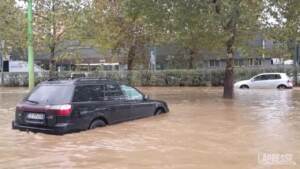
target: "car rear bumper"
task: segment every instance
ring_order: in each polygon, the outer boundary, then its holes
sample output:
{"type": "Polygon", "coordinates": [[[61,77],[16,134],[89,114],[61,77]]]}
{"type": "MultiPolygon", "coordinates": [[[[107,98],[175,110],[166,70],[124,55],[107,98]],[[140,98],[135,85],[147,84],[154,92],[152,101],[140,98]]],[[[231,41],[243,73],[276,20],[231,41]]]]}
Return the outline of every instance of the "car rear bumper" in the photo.
{"type": "Polygon", "coordinates": [[[36,126],[30,126],[18,124],[17,122],[13,121],[12,123],[12,127],[13,129],[17,129],[23,131],[41,132],[43,133],[54,134],[61,135],[70,132],[71,129],[70,124],[66,123],[62,123],[58,124],[53,127],[49,128],[36,126]]]}
{"type": "Polygon", "coordinates": [[[288,90],[289,89],[292,89],[293,88],[293,84],[291,83],[287,85],[288,90]]]}

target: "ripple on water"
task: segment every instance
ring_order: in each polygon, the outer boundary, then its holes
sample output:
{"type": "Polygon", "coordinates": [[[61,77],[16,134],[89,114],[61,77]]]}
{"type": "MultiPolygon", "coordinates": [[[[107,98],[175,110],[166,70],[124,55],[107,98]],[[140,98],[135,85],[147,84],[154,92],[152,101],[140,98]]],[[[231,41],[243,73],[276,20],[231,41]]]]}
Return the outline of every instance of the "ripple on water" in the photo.
{"type": "MultiPolygon", "coordinates": [[[[300,127],[300,90],[289,90],[285,91],[271,90],[239,90],[235,92],[235,100],[221,100],[222,88],[187,88],[183,87],[165,88],[154,87],[140,89],[153,98],[165,100],[168,102],[171,112],[167,114],[109,126],[89,131],[59,136],[21,132],[10,129],[16,104],[28,92],[24,89],[0,88],[0,168],[23,168],[27,169],[44,168],[100,168],[129,169],[156,168],[176,169],[183,168],[195,169],[202,168],[228,168],[232,169],[265,167],[257,165],[257,155],[262,152],[289,153],[293,154],[296,162],[299,163],[300,135],[299,131],[300,127]]],[[[287,168],[295,168],[295,166],[287,166],[287,168]]]]}

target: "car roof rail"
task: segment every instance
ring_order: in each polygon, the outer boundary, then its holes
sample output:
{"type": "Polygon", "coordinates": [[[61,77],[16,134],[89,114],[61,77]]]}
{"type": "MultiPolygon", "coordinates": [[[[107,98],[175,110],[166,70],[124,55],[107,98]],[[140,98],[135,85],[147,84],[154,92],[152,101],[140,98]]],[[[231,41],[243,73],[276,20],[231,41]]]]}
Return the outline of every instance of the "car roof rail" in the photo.
{"type": "Polygon", "coordinates": [[[57,78],[51,78],[47,79],[47,81],[55,81],[59,79],[57,78]]]}
{"type": "Polygon", "coordinates": [[[64,80],[68,80],[72,78],[70,77],[53,77],[55,78],[50,78],[46,81],[53,81],[64,80]]]}
{"type": "Polygon", "coordinates": [[[81,83],[94,81],[95,82],[117,82],[115,81],[110,79],[102,78],[94,78],[84,77],[80,77],[82,78],[78,78],[74,79],[76,83],[81,83]]]}

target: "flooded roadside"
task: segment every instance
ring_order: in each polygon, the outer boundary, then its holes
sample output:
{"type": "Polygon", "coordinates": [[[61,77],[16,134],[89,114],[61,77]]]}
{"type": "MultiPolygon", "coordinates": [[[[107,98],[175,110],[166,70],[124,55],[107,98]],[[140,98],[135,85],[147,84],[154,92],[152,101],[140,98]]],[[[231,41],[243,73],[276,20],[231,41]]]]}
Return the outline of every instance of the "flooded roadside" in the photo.
{"type": "Polygon", "coordinates": [[[249,168],[299,168],[300,162],[300,90],[249,90],[237,91],[235,100],[225,100],[221,98],[222,88],[178,88],[153,87],[140,89],[155,99],[161,99],[168,102],[171,112],[164,115],[137,120],[88,131],[62,136],[57,136],[41,134],[35,134],[11,130],[11,124],[16,103],[28,92],[23,88],[0,88],[0,169],[21,168],[29,169],[36,168],[73,168],[148,169],[194,169],[203,168],[207,169],[214,168],[242,169],[249,168]],[[270,164],[264,163],[265,158],[272,161],[277,155],[287,157],[286,163],[270,164]]]}

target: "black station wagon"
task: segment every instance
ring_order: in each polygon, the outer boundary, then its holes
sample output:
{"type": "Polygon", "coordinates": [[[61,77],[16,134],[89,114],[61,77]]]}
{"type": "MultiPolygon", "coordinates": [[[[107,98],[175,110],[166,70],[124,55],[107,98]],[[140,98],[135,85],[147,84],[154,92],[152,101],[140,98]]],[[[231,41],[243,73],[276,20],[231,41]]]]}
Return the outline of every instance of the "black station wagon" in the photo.
{"type": "Polygon", "coordinates": [[[40,84],[28,94],[21,103],[18,104],[16,108],[15,119],[12,123],[13,129],[18,129],[27,131],[52,133],[55,134],[62,134],[70,132],[85,130],[116,123],[165,113],[169,111],[167,104],[162,101],[152,100],[143,94],[136,88],[113,81],[104,79],[98,79],[78,78],[80,79],[67,80],[47,81],[40,84]]]}

